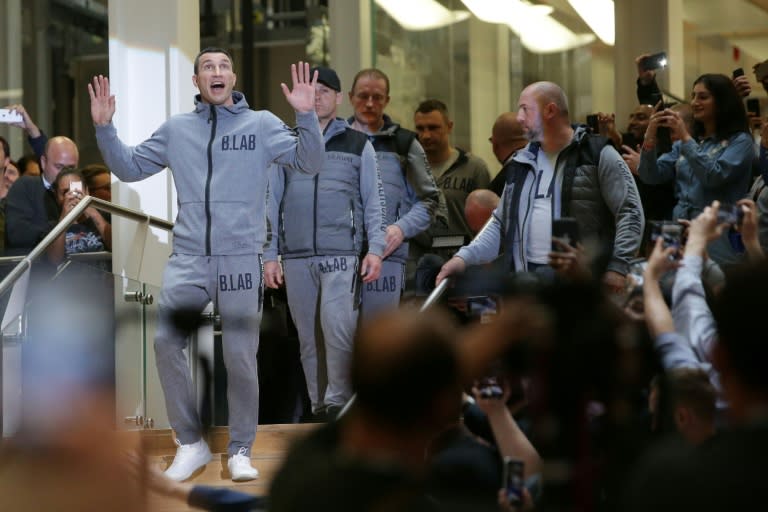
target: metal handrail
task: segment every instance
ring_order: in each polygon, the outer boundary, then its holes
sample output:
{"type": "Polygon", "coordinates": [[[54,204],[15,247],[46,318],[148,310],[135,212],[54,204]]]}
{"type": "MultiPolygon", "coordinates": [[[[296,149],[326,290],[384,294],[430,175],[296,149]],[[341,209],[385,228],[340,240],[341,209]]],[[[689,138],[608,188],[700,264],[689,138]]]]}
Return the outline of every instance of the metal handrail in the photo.
{"type": "MultiPolygon", "coordinates": [[[[34,260],[44,253],[49,246],[78,218],[82,215],[88,207],[93,207],[99,210],[108,212],[115,215],[128,218],[140,222],[146,222],[151,226],[167,230],[173,230],[173,223],[160,218],[151,216],[142,212],[128,208],[90,196],[85,196],[26,256],[22,257],[20,261],[0,283],[0,295],[6,292],[31,266],[34,260]]],[[[21,256],[0,257],[0,263],[14,261],[21,256]]]]}

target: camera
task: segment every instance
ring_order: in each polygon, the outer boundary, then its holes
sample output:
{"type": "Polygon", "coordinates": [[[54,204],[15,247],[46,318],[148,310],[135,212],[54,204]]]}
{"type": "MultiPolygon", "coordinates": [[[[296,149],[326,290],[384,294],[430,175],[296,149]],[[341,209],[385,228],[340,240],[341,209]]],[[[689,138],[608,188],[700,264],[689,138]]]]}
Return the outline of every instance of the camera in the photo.
{"type": "Polygon", "coordinates": [[[481,323],[487,323],[491,321],[491,316],[497,314],[498,307],[498,303],[496,299],[489,296],[471,296],[466,298],[466,311],[471,318],[478,318],[481,323]]]}
{"type": "Polygon", "coordinates": [[[477,386],[480,397],[485,398],[501,398],[503,395],[503,390],[499,382],[497,377],[488,376],[479,380],[477,386]]]}
{"type": "Polygon", "coordinates": [[[676,249],[672,256],[674,258],[679,258],[681,254],[680,249],[683,245],[683,239],[684,227],[679,223],[671,221],[652,221],[651,226],[650,239],[654,244],[660,236],[663,241],[663,248],[666,249],[672,247],[676,249]]]}
{"type": "Polygon", "coordinates": [[[591,133],[595,134],[599,134],[599,123],[597,114],[588,114],[586,119],[587,126],[591,132],[591,133]]]}
{"type": "Polygon", "coordinates": [[[23,122],[23,117],[19,112],[10,110],[11,109],[2,108],[0,111],[0,123],[8,123],[6,124],[15,123],[19,123],[23,122]]]}
{"type": "Polygon", "coordinates": [[[757,98],[750,98],[746,100],[746,109],[748,114],[751,114],[756,117],[760,117],[761,115],[760,100],[757,98]]]}
{"type": "Polygon", "coordinates": [[[717,223],[720,224],[724,223],[732,225],[740,225],[743,219],[744,213],[740,206],[735,204],[721,204],[718,210],[717,219],[717,223]]]}
{"type": "Polygon", "coordinates": [[[524,478],[524,461],[507,456],[504,459],[503,484],[509,504],[515,506],[521,505],[523,500],[524,478]]]}
{"type": "Polygon", "coordinates": [[[69,191],[74,193],[77,195],[82,195],[83,191],[83,189],[82,182],[78,181],[71,181],[69,185],[69,191]]]}
{"type": "Polygon", "coordinates": [[[660,52],[646,57],[641,60],[640,65],[643,70],[649,71],[658,69],[663,68],[667,66],[667,57],[666,52],[660,52]]]}
{"type": "Polygon", "coordinates": [[[734,69],[732,73],[732,78],[736,78],[744,75],[745,74],[743,68],[736,68],[738,69],[734,69]]]}

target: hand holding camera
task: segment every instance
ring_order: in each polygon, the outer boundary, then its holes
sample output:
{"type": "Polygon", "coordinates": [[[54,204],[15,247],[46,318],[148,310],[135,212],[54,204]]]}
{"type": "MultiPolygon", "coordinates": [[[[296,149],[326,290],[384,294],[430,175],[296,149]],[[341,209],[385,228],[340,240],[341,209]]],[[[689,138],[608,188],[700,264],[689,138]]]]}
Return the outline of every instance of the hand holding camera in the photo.
{"type": "Polygon", "coordinates": [[[758,212],[756,203],[749,199],[742,199],[735,204],[740,209],[741,219],[739,223],[733,227],[741,234],[742,241],[749,256],[754,259],[762,259],[764,255],[758,236],[758,212]]]}
{"type": "Polygon", "coordinates": [[[668,129],[671,140],[681,140],[685,141],[691,137],[686,126],[685,122],[680,113],[668,108],[661,109],[651,115],[648,130],[650,131],[652,127],[657,132],[664,128],[668,129]]]}
{"type": "Polygon", "coordinates": [[[81,200],[84,196],[82,182],[76,181],[72,181],[69,186],[69,190],[65,193],[61,210],[61,219],[72,210],[81,200]]]}
{"type": "Polygon", "coordinates": [[[667,57],[665,52],[661,52],[654,54],[643,54],[635,58],[635,60],[637,67],[639,80],[642,85],[648,85],[652,83],[655,78],[656,73],[655,70],[666,67],[667,63],[667,57]]]}
{"type": "Polygon", "coordinates": [[[658,281],[668,272],[676,268],[680,265],[679,258],[675,256],[679,252],[679,248],[672,245],[665,245],[664,238],[660,237],[655,240],[655,242],[653,250],[647,261],[643,270],[642,281],[658,281]]]}
{"type": "Polygon", "coordinates": [[[720,237],[724,230],[730,225],[725,221],[733,218],[720,213],[720,201],[713,201],[712,205],[705,208],[702,213],[690,222],[685,253],[703,256],[708,243],[720,237]]]}

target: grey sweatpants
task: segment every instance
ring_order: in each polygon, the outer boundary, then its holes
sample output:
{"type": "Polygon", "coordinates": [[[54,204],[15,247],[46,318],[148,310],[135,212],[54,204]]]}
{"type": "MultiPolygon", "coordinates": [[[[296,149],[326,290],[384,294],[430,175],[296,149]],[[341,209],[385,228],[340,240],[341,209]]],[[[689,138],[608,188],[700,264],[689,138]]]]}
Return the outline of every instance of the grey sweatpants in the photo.
{"type": "Polygon", "coordinates": [[[362,290],[362,305],[361,312],[363,320],[368,320],[380,312],[398,307],[404,286],[405,272],[405,263],[384,260],[382,263],[380,277],[375,281],[364,284],[362,290]]]}
{"type": "Polygon", "coordinates": [[[289,308],[297,330],[300,343],[300,355],[313,412],[318,412],[329,406],[343,406],[352,396],[349,369],[353,340],[358,317],[359,293],[358,260],[356,256],[315,256],[306,258],[284,259],[285,281],[289,308]]]}
{"type": "Polygon", "coordinates": [[[259,394],[257,368],[257,355],[263,295],[261,255],[213,256],[197,256],[172,254],[165,269],[158,307],[158,326],[155,341],[156,362],[171,426],[182,444],[194,443],[201,438],[201,422],[196,406],[196,398],[187,360],[182,350],[187,347],[191,325],[184,320],[196,320],[210,300],[216,302],[221,319],[224,364],[227,369],[227,393],[229,413],[230,439],[227,452],[231,457],[244,447],[250,453],[258,421],[259,394]]]}

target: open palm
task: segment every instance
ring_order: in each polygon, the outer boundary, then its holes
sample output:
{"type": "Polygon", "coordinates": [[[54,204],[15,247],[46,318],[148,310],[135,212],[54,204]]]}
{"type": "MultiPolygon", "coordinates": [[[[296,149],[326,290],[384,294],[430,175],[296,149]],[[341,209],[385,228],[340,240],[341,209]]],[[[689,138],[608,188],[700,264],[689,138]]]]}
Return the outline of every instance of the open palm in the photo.
{"type": "Polygon", "coordinates": [[[315,86],[317,79],[317,70],[311,77],[309,63],[299,61],[299,64],[292,64],[291,68],[292,84],[293,88],[289,89],[285,83],[281,83],[281,87],[286,99],[296,112],[309,112],[315,110],[315,86]]]}
{"type": "Polygon", "coordinates": [[[110,123],[115,112],[116,108],[114,95],[110,95],[110,90],[109,79],[101,75],[94,76],[92,83],[88,85],[88,89],[90,98],[91,112],[92,119],[95,125],[105,125],[110,123]]]}

